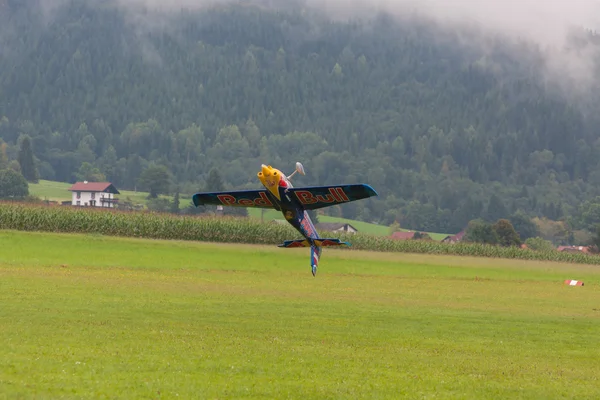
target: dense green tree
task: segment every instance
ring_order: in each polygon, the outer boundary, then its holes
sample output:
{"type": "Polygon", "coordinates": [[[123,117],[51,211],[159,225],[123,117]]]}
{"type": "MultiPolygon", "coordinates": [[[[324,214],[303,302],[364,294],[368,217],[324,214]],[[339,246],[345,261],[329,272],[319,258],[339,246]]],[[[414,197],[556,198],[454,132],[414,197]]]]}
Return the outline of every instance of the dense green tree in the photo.
{"type": "Polygon", "coordinates": [[[498,239],[498,244],[505,247],[516,246],[521,246],[521,240],[518,234],[509,220],[505,219],[499,219],[492,227],[495,232],[498,239]]]}
{"type": "Polygon", "coordinates": [[[480,219],[469,222],[463,240],[467,242],[472,242],[495,245],[499,242],[499,238],[497,233],[492,224],[480,219]]]}
{"type": "Polygon", "coordinates": [[[401,227],[399,223],[396,221],[394,221],[390,226],[389,228],[388,235],[393,235],[393,233],[402,231],[401,230],[401,227]]]}
{"type": "Polygon", "coordinates": [[[9,160],[7,154],[7,144],[5,143],[0,139],[0,170],[9,168],[9,160]]]}
{"type": "Polygon", "coordinates": [[[546,240],[540,237],[531,237],[525,240],[525,245],[529,248],[533,250],[540,251],[547,251],[554,250],[555,248],[551,241],[546,240]]]}
{"type": "Polygon", "coordinates": [[[140,186],[141,187],[149,192],[149,198],[157,198],[159,194],[168,194],[170,187],[170,176],[167,167],[160,165],[152,165],[145,169],[142,173],[139,180],[140,186]]]}
{"type": "Polygon", "coordinates": [[[18,155],[18,160],[22,174],[26,180],[33,183],[37,183],[39,179],[37,170],[34,159],[33,151],[31,147],[31,143],[29,137],[25,136],[21,141],[20,147],[18,155]]]}
{"type": "Polygon", "coordinates": [[[177,189],[175,193],[174,198],[171,204],[171,213],[178,214],[179,214],[180,210],[180,196],[179,189],[177,189]]]}
{"type": "Polygon", "coordinates": [[[204,187],[204,192],[215,192],[224,191],[225,189],[224,183],[220,173],[219,172],[218,168],[214,167],[209,171],[206,183],[204,187]]]}
{"type": "Polygon", "coordinates": [[[597,224],[595,228],[595,230],[594,234],[592,238],[592,243],[595,248],[595,249],[596,252],[600,252],[600,224],[597,224]]]}
{"type": "Polygon", "coordinates": [[[507,218],[509,214],[507,209],[500,197],[494,193],[490,198],[486,211],[486,220],[489,222],[497,221],[498,219],[507,218]]]}
{"type": "Polygon", "coordinates": [[[533,220],[522,211],[518,211],[510,217],[509,220],[512,225],[519,236],[521,240],[527,240],[528,238],[535,237],[539,235],[539,230],[536,224],[532,221],[533,220]]]}
{"type": "Polygon", "coordinates": [[[19,173],[11,169],[0,169],[0,199],[16,199],[25,197],[29,195],[28,183],[26,179],[19,173]]]}
{"type": "Polygon", "coordinates": [[[106,176],[100,172],[99,168],[95,167],[91,164],[87,162],[83,162],[77,173],[75,175],[79,181],[100,182],[106,181],[106,176]]]}

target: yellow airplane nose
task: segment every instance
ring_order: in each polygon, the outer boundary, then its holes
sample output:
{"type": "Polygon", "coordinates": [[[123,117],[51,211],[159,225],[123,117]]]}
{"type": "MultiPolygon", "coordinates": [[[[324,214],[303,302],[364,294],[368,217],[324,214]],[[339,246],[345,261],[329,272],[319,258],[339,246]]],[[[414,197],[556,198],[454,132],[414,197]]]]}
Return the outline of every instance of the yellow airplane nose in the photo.
{"type": "Polygon", "coordinates": [[[272,172],[272,168],[269,168],[269,166],[263,164],[261,165],[262,171],[262,173],[265,178],[270,177],[272,172]]]}
{"type": "Polygon", "coordinates": [[[261,170],[257,174],[259,179],[268,190],[278,199],[280,199],[279,188],[279,179],[280,181],[279,171],[275,169],[269,165],[261,164],[261,170]]]}

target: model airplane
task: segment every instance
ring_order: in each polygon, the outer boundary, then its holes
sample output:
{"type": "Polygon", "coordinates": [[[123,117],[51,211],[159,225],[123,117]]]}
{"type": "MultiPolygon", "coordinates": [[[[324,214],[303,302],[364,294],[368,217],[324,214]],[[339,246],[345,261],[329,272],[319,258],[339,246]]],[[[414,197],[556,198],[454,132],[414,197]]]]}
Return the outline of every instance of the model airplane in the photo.
{"type": "Polygon", "coordinates": [[[192,196],[194,206],[205,205],[266,208],[280,210],[287,221],[303,235],[305,239],[293,240],[287,240],[278,246],[287,248],[300,247],[311,247],[311,269],[314,277],[316,273],[323,246],[350,246],[348,242],[342,242],[338,239],[320,238],[309,216],[307,211],[363,199],[378,195],[373,188],[365,184],[356,184],[294,188],[290,180],[296,172],[305,175],[304,169],[301,163],[296,162],[296,170],[289,177],[277,169],[263,164],[257,176],[266,189],[203,193],[197,193],[192,196]]]}

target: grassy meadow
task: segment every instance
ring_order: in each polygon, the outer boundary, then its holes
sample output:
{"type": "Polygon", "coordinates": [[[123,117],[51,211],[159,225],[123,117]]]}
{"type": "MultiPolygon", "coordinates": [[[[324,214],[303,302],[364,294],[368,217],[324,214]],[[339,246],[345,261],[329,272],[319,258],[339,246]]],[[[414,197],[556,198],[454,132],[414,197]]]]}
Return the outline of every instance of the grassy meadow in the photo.
{"type": "MultiPolygon", "coordinates": [[[[371,235],[382,236],[390,236],[390,227],[371,223],[324,215],[319,215],[319,222],[326,223],[348,223],[355,227],[359,232],[371,235]]],[[[248,209],[250,217],[253,217],[263,219],[267,221],[275,219],[285,221],[280,211],[270,210],[263,211],[259,209],[248,209]]],[[[449,235],[442,233],[437,233],[427,232],[433,240],[440,241],[449,235]]],[[[408,229],[400,229],[403,231],[408,231],[408,229]]]]}
{"type": "Polygon", "coordinates": [[[600,398],[597,334],[600,324],[600,267],[589,265],[466,257],[382,253],[325,249],[316,279],[310,274],[308,249],[281,249],[273,246],[239,245],[135,239],[85,235],[0,231],[0,341],[0,392],[4,398],[281,398],[304,399],[356,398],[544,398],[600,398]],[[564,286],[564,279],[583,279],[585,287],[564,286]]]}

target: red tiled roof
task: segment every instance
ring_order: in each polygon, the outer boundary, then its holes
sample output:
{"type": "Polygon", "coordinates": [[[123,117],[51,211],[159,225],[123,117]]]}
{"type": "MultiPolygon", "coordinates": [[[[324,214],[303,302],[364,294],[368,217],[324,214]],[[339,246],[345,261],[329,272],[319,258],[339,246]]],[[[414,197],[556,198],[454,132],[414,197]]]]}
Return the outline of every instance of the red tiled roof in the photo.
{"type": "Polygon", "coordinates": [[[459,241],[464,237],[466,232],[464,230],[460,232],[453,236],[452,235],[452,240],[456,240],[459,241]]]}
{"type": "Polygon", "coordinates": [[[560,246],[556,249],[559,251],[564,252],[562,251],[573,252],[580,252],[589,253],[589,247],[585,246],[560,246]]]}
{"type": "Polygon", "coordinates": [[[454,235],[449,235],[445,237],[442,241],[458,242],[459,241],[464,237],[466,232],[464,230],[454,235]]]}
{"type": "Polygon", "coordinates": [[[402,240],[413,239],[414,237],[415,232],[394,232],[391,237],[394,239],[402,240]]]}
{"type": "Polygon", "coordinates": [[[71,186],[68,190],[71,191],[97,192],[106,192],[116,194],[120,194],[118,190],[114,186],[111,182],[77,182],[71,186]]]}

